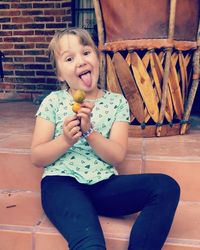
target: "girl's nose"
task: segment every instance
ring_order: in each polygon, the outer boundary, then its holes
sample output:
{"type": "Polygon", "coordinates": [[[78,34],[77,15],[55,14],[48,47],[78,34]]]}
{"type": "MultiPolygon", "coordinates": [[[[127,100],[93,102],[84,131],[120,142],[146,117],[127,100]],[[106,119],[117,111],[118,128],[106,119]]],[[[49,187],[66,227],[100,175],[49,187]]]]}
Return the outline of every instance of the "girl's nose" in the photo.
{"type": "Polygon", "coordinates": [[[77,64],[76,62],[77,67],[81,67],[81,66],[85,65],[86,62],[85,61],[83,57],[81,56],[77,58],[77,64]]]}

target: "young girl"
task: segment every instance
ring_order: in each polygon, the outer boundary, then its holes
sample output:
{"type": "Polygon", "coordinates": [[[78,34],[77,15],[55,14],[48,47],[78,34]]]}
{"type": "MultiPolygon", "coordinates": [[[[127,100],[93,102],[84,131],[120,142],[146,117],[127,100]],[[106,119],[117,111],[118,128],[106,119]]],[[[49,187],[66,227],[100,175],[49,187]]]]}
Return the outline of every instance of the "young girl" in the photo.
{"type": "Polygon", "coordinates": [[[120,216],[140,212],[138,217],[132,228],[129,243],[129,250],[161,250],[170,229],[179,199],[180,191],[178,184],[171,177],[161,174],[146,174],[118,175],[115,168],[125,157],[127,149],[129,114],[129,108],[126,100],[122,95],[102,90],[97,87],[99,76],[99,53],[93,41],[87,31],[80,29],[66,29],[57,32],[50,43],[49,48],[50,57],[55,67],[58,80],[67,83],[68,88],[64,90],[54,91],[45,98],[38,110],[32,144],[32,162],[39,167],[44,167],[44,172],[41,184],[42,206],[47,216],[68,242],[70,250],[99,250],[106,249],[103,233],[99,222],[98,215],[109,216],[120,216]],[[73,95],[77,89],[85,90],[86,98],[77,114],[72,111],[73,95]]]}

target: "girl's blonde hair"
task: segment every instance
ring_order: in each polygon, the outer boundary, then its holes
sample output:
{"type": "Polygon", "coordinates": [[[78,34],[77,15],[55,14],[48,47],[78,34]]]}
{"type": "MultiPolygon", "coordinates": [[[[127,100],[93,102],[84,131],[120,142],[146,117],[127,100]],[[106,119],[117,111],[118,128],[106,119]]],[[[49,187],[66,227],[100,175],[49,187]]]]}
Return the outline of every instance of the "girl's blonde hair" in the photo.
{"type": "Polygon", "coordinates": [[[51,62],[54,69],[56,72],[56,65],[55,52],[58,46],[59,39],[60,40],[63,36],[64,35],[74,35],[78,37],[79,37],[80,41],[81,44],[85,46],[91,46],[95,51],[98,57],[99,57],[99,52],[91,36],[87,30],[79,28],[68,28],[57,31],[56,33],[55,33],[49,45],[48,49],[48,53],[50,61],[51,62]]]}

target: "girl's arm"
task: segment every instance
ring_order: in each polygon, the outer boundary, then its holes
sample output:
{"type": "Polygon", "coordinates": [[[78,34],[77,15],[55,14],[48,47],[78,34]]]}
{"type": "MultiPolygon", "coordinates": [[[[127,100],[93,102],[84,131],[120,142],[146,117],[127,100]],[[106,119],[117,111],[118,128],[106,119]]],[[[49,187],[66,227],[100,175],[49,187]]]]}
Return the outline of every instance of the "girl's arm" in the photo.
{"type": "Polygon", "coordinates": [[[87,139],[87,140],[90,145],[101,159],[113,165],[117,165],[124,160],[124,159],[126,155],[128,142],[128,123],[126,122],[115,122],[112,127],[109,139],[106,138],[96,131],[93,132],[87,139]]]}
{"type": "Polygon", "coordinates": [[[79,139],[82,134],[80,131],[79,121],[76,116],[65,119],[63,126],[63,134],[54,139],[53,139],[55,128],[55,124],[42,118],[38,117],[36,118],[36,122],[32,141],[31,150],[31,159],[33,164],[39,167],[43,167],[52,163],[60,157],[79,139]]]}

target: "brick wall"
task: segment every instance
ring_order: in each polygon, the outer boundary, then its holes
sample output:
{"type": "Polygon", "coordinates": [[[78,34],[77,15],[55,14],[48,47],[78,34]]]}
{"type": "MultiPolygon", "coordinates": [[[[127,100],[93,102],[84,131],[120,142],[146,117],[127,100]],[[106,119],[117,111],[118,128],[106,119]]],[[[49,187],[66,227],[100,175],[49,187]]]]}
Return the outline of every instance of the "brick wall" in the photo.
{"type": "Polygon", "coordinates": [[[31,1],[25,0],[4,0],[0,2],[0,51],[4,52],[5,58],[3,59],[4,79],[0,79],[0,99],[4,98],[12,93],[12,95],[29,98],[32,98],[32,94],[38,94],[50,91],[56,88],[56,78],[48,59],[47,54],[47,50],[48,44],[52,37],[56,29],[64,28],[70,26],[72,21],[71,14],[71,0],[59,0],[55,1],[49,0],[35,0],[31,1]]]}

